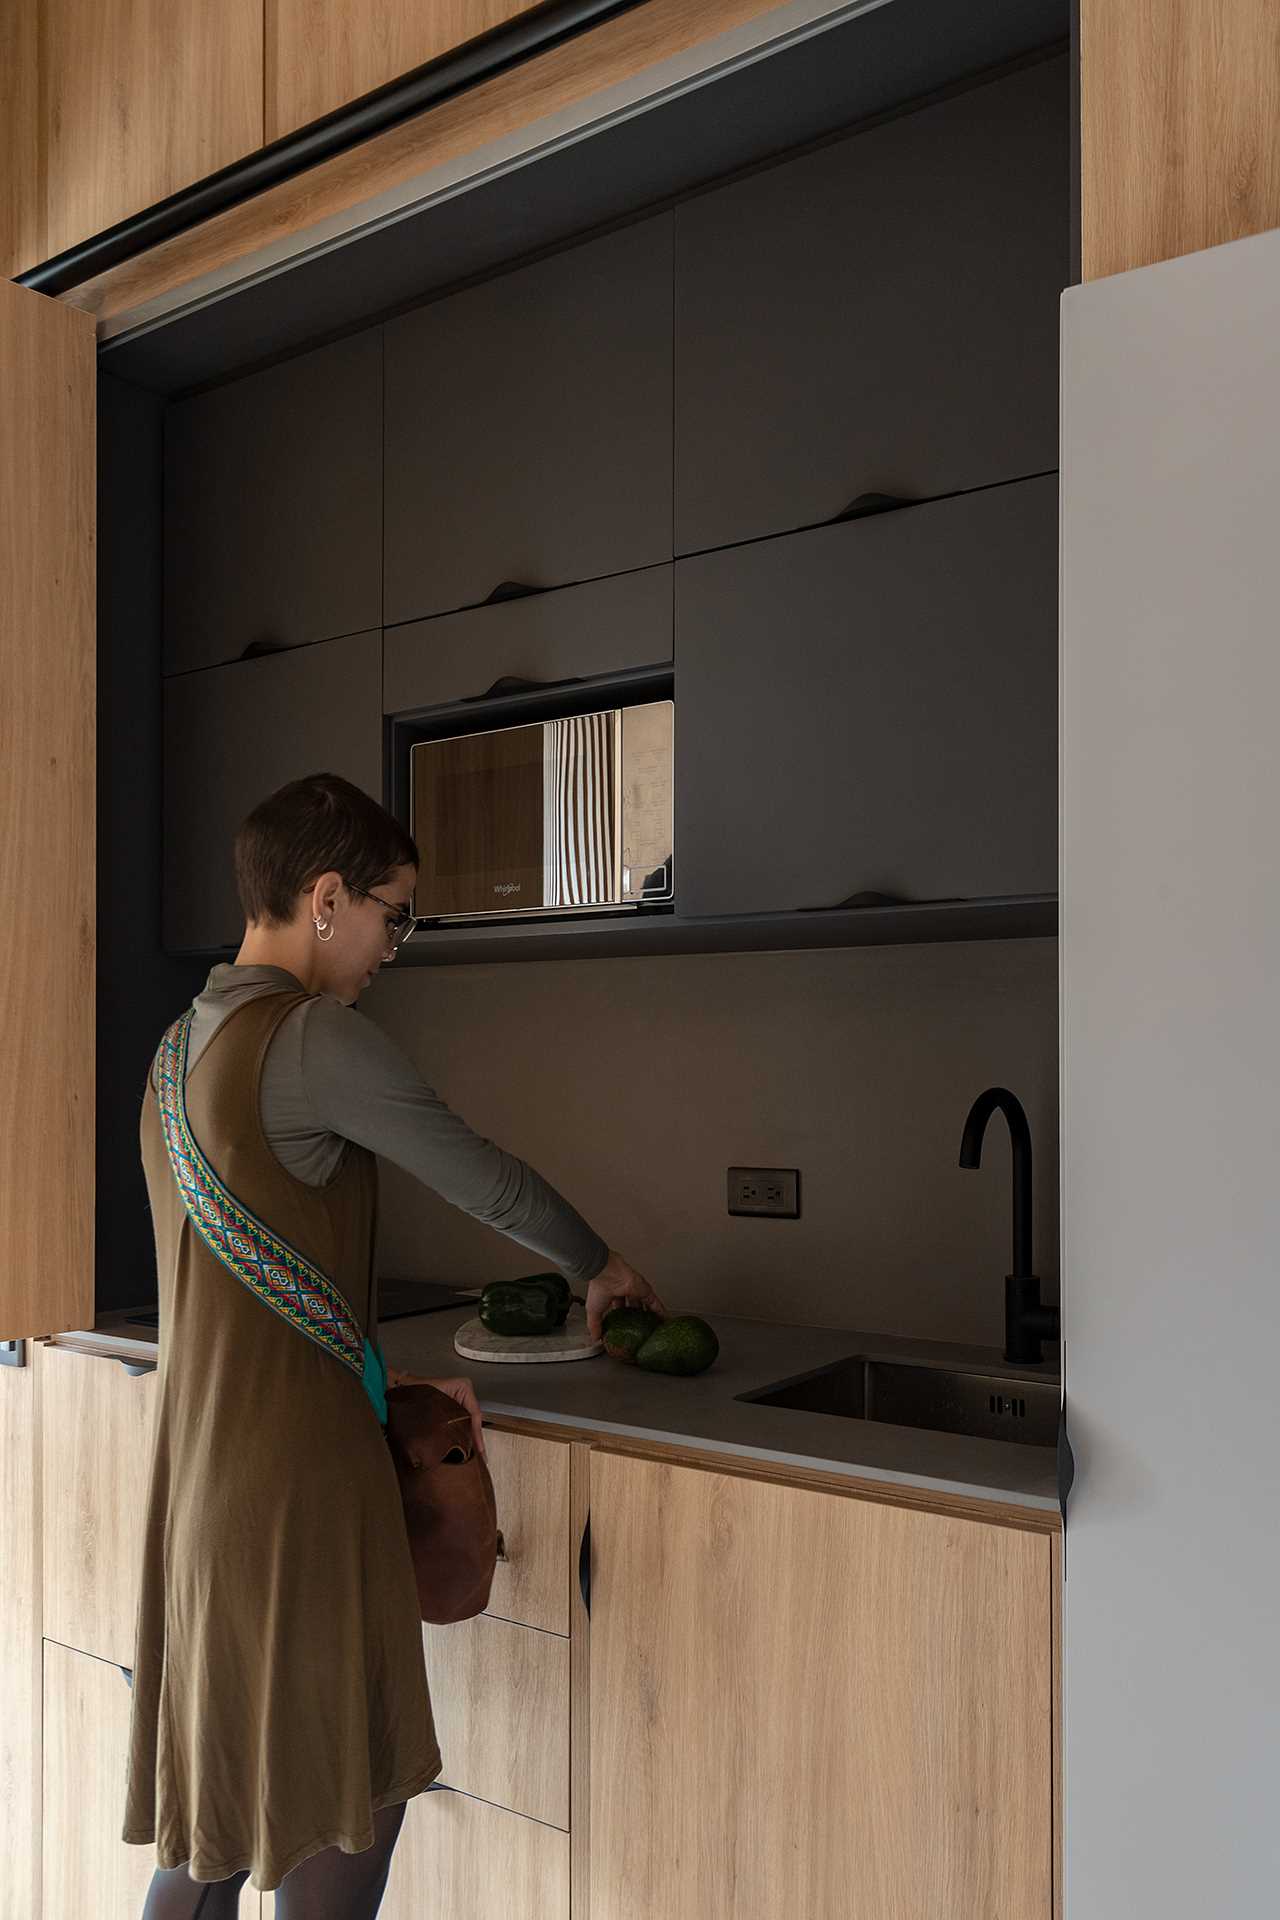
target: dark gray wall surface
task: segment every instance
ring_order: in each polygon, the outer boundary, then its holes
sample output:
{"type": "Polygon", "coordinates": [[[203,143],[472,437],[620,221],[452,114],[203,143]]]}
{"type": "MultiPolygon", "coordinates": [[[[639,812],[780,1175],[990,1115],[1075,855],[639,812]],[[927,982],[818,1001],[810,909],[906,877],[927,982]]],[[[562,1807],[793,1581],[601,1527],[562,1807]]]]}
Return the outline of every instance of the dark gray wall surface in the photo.
{"type": "MultiPolygon", "coordinates": [[[[147,1070],[164,1028],[184,1009],[205,978],[202,963],[166,957],[160,939],[161,806],[161,515],[163,402],[112,377],[100,376],[98,388],[98,747],[96,1050],[97,1061],[96,1292],[100,1311],[155,1298],[156,1284],[151,1223],[138,1149],[138,1124],[147,1070]]],[[[93,1169],[73,1169],[68,1178],[91,1178],[93,1169]]],[[[40,850],[32,849],[34,882],[40,850]]]]}
{"type": "Polygon", "coordinates": [[[685,553],[828,520],[862,492],[877,491],[922,498],[1056,468],[1058,301],[1068,277],[1068,63],[1060,56],[689,201],[676,210],[676,552],[685,553]]]}
{"type": "Polygon", "coordinates": [[[915,899],[1050,892],[1056,888],[1057,480],[1052,476],[676,562],[676,904],[683,914],[740,913],[833,905],[857,891],[874,890],[915,899]]]}
{"type": "Polygon", "coordinates": [[[382,341],[374,329],[169,408],[165,431],[165,671],[177,672],[237,659],[253,641],[298,645],[377,627],[381,622],[381,552],[382,341]]]}
{"type": "Polygon", "coordinates": [[[670,560],[672,464],[672,215],[665,214],[443,299],[386,326],[385,624],[480,603],[505,578],[544,588],[670,560]]]}
{"type": "Polygon", "coordinates": [[[372,632],[168,679],[164,685],[165,796],[164,929],[168,948],[206,950],[238,945],[244,928],[234,878],[232,851],[237,827],[258,802],[287,781],[321,770],[339,773],[382,800],[381,634],[372,632]]]}
{"type": "Polygon", "coordinates": [[[502,675],[550,682],[607,674],[670,661],[673,643],[673,575],[669,564],[500,604],[404,625],[385,634],[383,708],[391,714],[463,699],[486,692],[502,675]]]}

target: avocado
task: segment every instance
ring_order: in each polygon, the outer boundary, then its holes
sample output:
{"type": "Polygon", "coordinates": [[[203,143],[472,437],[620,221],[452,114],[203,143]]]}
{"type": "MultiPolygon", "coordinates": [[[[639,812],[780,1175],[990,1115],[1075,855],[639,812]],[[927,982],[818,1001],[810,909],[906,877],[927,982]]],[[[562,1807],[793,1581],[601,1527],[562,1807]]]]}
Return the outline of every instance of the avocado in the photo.
{"type": "Polygon", "coordinates": [[[711,1366],[719,1353],[719,1342],[714,1330],[705,1320],[695,1316],[681,1316],[663,1320],[636,1353],[636,1364],[645,1370],[676,1375],[691,1375],[699,1373],[711,1366]]]}
{"type": "Polygon", "coordinates": [[[638,1350],[662,1323],[660,1317],[647,1309],[622,1307],[610,1310],[604,1317],[602,1325],[605,1349],[609,1356],[630,1363],[634,1362],[638,1350]]]}

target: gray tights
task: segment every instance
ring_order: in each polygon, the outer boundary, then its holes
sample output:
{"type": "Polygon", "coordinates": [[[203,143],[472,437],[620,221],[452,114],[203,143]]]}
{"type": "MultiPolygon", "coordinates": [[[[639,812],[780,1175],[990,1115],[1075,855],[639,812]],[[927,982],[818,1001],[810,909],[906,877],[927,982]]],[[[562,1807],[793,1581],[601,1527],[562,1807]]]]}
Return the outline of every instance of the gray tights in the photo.
{"type": "MultiPolygon", "coordinates": [[[[404,1803],[382,1808],[375,1813],[373,1846],[353,1855],[331,1847],[311,1856],[285,1876],[275,1894],[276,1920],[376,1920],[387,1881],[392,1855],[405,1813],[404,1803]]],[[[141,1920],[239,1920],[240,1895],[249,1875],[243,1870],[224,1880],[204,1883],[191,1881],[185,1864],[171,1869],[156,1869],[141,1920]]]]}

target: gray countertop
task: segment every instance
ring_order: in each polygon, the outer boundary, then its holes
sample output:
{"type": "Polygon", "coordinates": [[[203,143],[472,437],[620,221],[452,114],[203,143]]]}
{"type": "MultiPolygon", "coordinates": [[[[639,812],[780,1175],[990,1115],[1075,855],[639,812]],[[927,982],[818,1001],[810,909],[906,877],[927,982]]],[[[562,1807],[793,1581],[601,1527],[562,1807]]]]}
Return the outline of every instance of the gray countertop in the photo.
{"type": "Polygon", "coordinates": [[[453,1334],[476,1311],[472,1303],[461,1309],[395,1320],[381,1327],[380,1342],[389,1365],[432,1378],[467,1374],[486,1414],[566,1425],[600,1434],[646,1440],[1053,1511],[1058,1509],[1055,1449],[988,1440],[740,1401],[734,1397],[854,1354],[970,1369],[1015,1379],[1044,1380],[1047,1371],[1006,1367],[995,1349],[949,1345],[841,1330],[713,1316],[721,1352],[711,1370],[689,1379],[648,1373],[600,1355],[586,1361],[488,1364],[459,1358],[453,1347],[453,1334]]]}
{"type": "MultiPolygon", "coordinates": [[[[736,1397],[854,1354],[972,1370],[1018,1379],[1045,1381],[1049,1371],[1006,1367],[996,1349],[936,1343],[863,1332],[713,1316],[721,1350],[713,1367],[692,1379],[652,1374],[599,1355],[586,1361],[489,1364],[459,1358],[453,1347],[454,1332],[476,1312],[473,1300],[460,1308],[393,1320],[380,1327],[380,1342],[389,1365],[431,1378],[468,1375],[485,1413],[705,1451],[1053,1512],[1058,1508],[1055,1450],[741,1401],[736,1397]]],[[[155,1357],[155,1334],[125,1325],[122,1313],[101,1315],[93,1332],[58,1336],[58,1344],[83,1345],[141,1359],[155,1357]]]]}

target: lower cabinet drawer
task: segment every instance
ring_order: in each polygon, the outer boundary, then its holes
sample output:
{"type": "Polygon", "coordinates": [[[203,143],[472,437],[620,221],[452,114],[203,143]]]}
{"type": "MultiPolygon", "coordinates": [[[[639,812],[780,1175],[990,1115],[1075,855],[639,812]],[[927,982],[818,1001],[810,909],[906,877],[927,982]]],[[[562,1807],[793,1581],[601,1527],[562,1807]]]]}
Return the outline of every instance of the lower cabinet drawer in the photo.
{"type": "Polygon", "coordinates": [[[117,1358],[40,1345],[34,1348],[42,1457],[43,1513],[43,1630],[48,1639],[127,1667],[133,1663],[157,1389],[156,1371],[131,1375],[117,1358]]]}
{"type": "Polygon", "coordinates": [[[380,1920],[516,1920],[568,1920],[570,1909],[570,1866],[568,1834],[451,1790],[432,1790],[417,1796],[408,1803],[380,1913],[380,1920]]]}
{"type": "Polygon", "coordinates": [[[570,1540],[570,1448],[565,1442],[486,1428],[487,1459],[493,1482],[504,1555],[496,1567],[487,1614],[563,1635],[569,1634],[573,1544],[570,1540]]]}
{"type": "Polygon", "coordinates": [[[442,1782],[464,1793],[564,1830],[569,1826],[570,1641],[560,1637],[486,1616],[453,1625],[424,1628],[424,1649],[437,1735],[444,1763],[442,1782]]]}
{"type": "MultiPolygon", "coordinates": [[[[122,1841],[131,1693],[120,1667],[46,1640],[44,1647],[43,1819],[42,1836],[42,1920],[135,1920],[142,1910],[155,1865],[154,1848],[122,1841]]],[[[239,1906],[240,1920],[259,1920],[259,1893],[246,1885],[239,1906]]]]}

